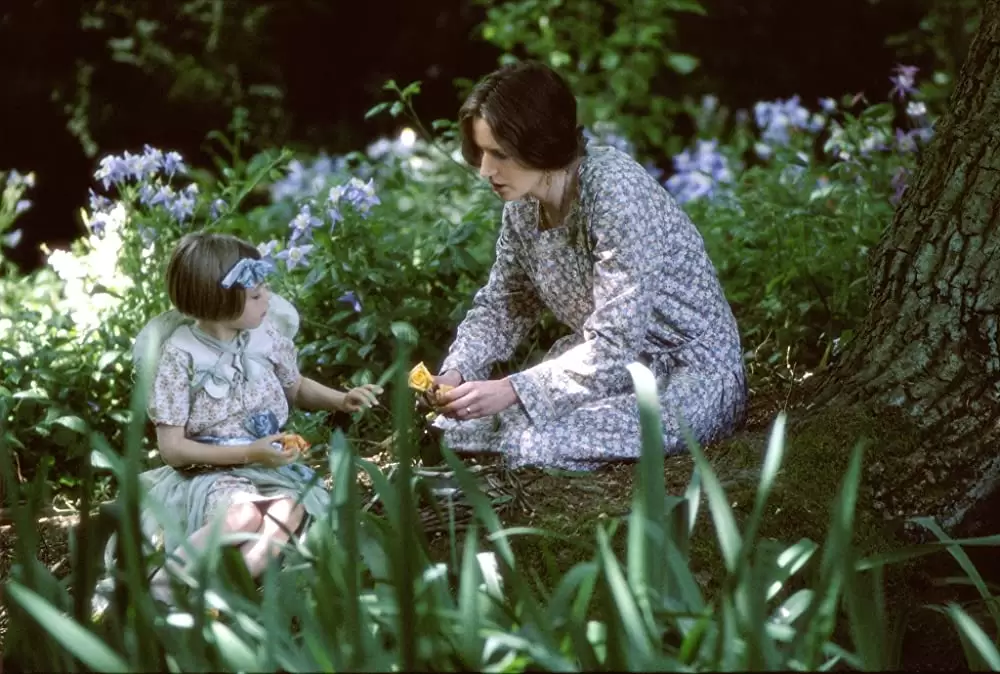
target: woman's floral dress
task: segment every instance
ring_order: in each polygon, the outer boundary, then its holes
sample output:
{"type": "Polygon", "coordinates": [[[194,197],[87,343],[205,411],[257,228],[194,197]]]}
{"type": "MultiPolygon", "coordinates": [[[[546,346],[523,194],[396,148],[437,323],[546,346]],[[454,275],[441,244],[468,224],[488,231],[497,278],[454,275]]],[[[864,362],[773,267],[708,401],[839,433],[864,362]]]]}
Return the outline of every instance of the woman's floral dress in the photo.
{"type": "Polygon", "coordinates": [[[507,361],[546,308],[574,332],[556,342],[541,363],[509,377],[520,402],[491,418],[460,421],[438,418],[447,445],[460,452],[502,452],[510,466],[540,465],[579,470],[595,469],[604,462],[638,458],[641,450],[638,409],[628,365],[637,361],[649,366],[657,379],[667,453],[686,450],[678,419],[682,419],[699,442],[706,443],[732,433],[744,418],[747,390],[738,328],[698,230],[665,189],[629,156],[613,148],[592,146],[578,168],[578,194],[562,227],[539,230],[539,202],[532,197],[505,204],[495,260],[487,283],[475,296],[474,305],[461,324],[440,372],[456,368],[466,380],[488,379],[494,362],[507,361]]]}

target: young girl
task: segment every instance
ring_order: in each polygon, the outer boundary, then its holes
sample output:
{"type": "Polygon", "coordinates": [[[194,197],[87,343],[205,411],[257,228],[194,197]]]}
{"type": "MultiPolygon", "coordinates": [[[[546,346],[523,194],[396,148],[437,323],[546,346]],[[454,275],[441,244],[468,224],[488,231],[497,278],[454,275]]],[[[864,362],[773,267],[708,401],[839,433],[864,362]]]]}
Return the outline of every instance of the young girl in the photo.
{"type": "MultiPolygon", "coordinates": [[[[326,512],[328,494],[318,483],[306,490],[314,475],[307,467],[296,463],[297,449],[282,450],[280,429],[288,420],[290,403],[306,408],[353,412],[376,404],[381,388],[370,384],[340,393],[299,374],[292,337],[298,325],[298,315],[289,303],[270,293],[264,277],[275,269],[251,244],[229,235],[199,233],[185,236],[174,250],[166,275],[169,297],[176,311],[156,318],[143,330],[135,345],[137,366],[147,354],[158,358],[148,400],[148,414],[155,424],[159,452],[166,465],[141,475],[150,497],[159,500],[172,516],[178,514],[184,534],[195,551],[204,547],[215,523],[220,533],[241,532],[261,534],[258,539],[240,546],[250,573],[257,578],[291,532],[298,532],[306,519],[326,512]]],[[[183,565],[188,555],[176,537],[164,532],[148,508],[143,508],[142,532],[156,540],[160,535],[166,552],[183,565]]],[[[166,572],[162,568],[150,579],[153,596],[169,597],[166,572]]]]}

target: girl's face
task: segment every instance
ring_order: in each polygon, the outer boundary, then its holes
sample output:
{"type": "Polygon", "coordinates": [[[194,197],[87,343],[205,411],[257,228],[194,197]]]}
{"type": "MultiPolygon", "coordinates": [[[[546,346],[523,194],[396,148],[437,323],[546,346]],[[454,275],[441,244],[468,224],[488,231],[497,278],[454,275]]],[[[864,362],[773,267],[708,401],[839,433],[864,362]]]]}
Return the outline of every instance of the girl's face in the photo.
{"type": "Polygon", "coordinates": [[[529,194],[539,195],[543,176],[543,172],[523,166],[504,151],[497,142],[487,122],[481,118],[474,118],[473,123],[473,138],[482,155],[479,172],[482,177],[488,179],[494,191],[505,201],[516,201],[529,194]]]}
{"type": "Polygon", "coordinates": [[[230,323],[230,327],[239,330],[251,330],[261,326],[266,316],[270,298],[270,288],[265,282],[253,288],[246,290],[246,298],[243,312],[241,316],[230,323]]]}

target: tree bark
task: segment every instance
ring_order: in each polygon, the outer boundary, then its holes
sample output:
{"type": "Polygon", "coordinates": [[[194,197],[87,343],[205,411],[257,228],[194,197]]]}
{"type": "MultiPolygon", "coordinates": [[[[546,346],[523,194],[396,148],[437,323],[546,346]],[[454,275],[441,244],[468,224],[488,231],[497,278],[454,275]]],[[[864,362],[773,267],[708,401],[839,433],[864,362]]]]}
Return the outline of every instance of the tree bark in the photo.
{"type": "Polygon", "coordinates": [[[901,408],[923,432],[926,444],[881,480],[888,483],[880,497],[892,518],[931,514],[947,529],[955,529],[996,490],[1000,469],[1000,351],[998,347],[998,308],[1000,304],[1000,0],[987,0],[977,32],[944,115],[886,233],[872,255],[869,280],[871,295],[868,316],[845,356],[819,390],[819,401],[829,404],[861,403],[901,408]]]}

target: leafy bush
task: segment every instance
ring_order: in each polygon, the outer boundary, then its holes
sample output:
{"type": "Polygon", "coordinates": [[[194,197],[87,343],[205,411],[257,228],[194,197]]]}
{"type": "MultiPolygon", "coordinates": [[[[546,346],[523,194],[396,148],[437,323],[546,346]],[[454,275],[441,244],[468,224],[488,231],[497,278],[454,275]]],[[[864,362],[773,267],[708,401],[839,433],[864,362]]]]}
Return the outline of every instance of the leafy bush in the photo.
{"type": "MultiPolygon", "coordinates": [[[[88,235],[66,251],[51,251],[47,266],[25,283],[10,275],[2,300],[9,325],[0,336],[3,371],[0,395],[11,400],[4,430],[29,478],[39,464],[60,461],[60,479],[72,487],[79,459],[88,455],[81,424],[92,426],[118,445],[130,416],[126,406],[132,374],[129,350],[139,328],[169,305],[162,284],[165,260],[177,239],[191,229],[226,231],[246,237],[277,258],[285,272],[275,280],[276,291],[296,303],[303,320],[299,341],[303,370],[337,386],[392,380],[391,344],[402,338],[413,346],[415,359],[437,364],[491,263],[501,204],[461,162],[453,123],[437,120],[429,132],[413,113],[411,101],[420,86],[388,85],[396,99],[372,110],[409,118],[413,129],[342,157],[296,157],[287,151],[267,151],[245,159],[240,153],[247,134],[237,115],[228,136],[215,133],[217,171],[187,169],[181,156],[153,148],[102,159],[88,208],[81,213],[88,235]]],[[[809,111],[796,99],[758,103],[753,114],[728,112],[709,99],[691,112],[700,120],[697,146],[678,154],[665,185],[686,208],[701,231],[741,327],[745,348],[766,365],[786,359],[811,366],[824,362],[865,312],[867,254],[888,222],[920,145],[930,136],[933,116],[915,89],[915,70],[901,67],[891,78],[900,104],[862,107],[860,101],[823,101],[821,110],[809,111]],[[910,130],[894,130],[900,119],[909,120],[910,130]]],[[[349,420],[296,412],[292,424],[316,443],[326,436],[330,422],[346,424],[352,437],[385,435],[389,429],[385,416],[365,414],[349,420]]],[[[550,318],[540,326],[505,369],[533,362],[564,329],[550,318]]],[[[630,140],[607,122],[587,130],[592,139],[637,154],[630,140]]],[[[7,188],[2,214],[16,212],[26,186],[20,178],[18,191],[7,188]]]]}
{"type": "MultiPolygon", "coordinates": [[[[842,338],[845,342],[866,311],[868,255],[889,223],[920,149],[931,137],[934,115],[918,97],[914,85],[915,69],[900,67],[892,77],[898,102],[864,106],[862,99],[822,100],[820,110],[809,111],[794,97],[786,101],[760,102],[755,107],[752,121],[745,115],[735,123],[727,144],[716,148],[711,141],[699,140],[699,158],[686,163],[683,155],[673,161],[678,172],[668,181],[700,227],[739,320],[746,346],[773,363],[784,357],[811,366],[824,362],[842,338]],[[718,177],[702,167],[714,155],[721,155],[732,168],[729,176],[718,177]]],[[[720,127],[726,111],[708,109],[702,116],[704,131],[720,127]]]]}
{"type": "Polygon", "coordinates": [[[698,58],[672,48],[676,37],[676,15],[683,13],[705,14],[699,0],[616,0],[609,2],[594,0],[576,0],[569,6],[561,0],[476,0],[477,4],[487,7],[487,18],[479,28],[484,39],[504,50],[503,62],[525,57],[544,61],[564,75],[577,95],[583,123],[592,127],[615,121],[623,135],[646,149],[675,150],[679,139],[672,133],[680,105],[673,97],[654,93],[653,83],[669,75],[686,76],[698,67],[698,58]]]}
{"type": "MultiPolygon", "coordinates": [[[[300,343],[303,370],[339,386],[392,378],[391,345],[397,337],[422,346],[417,356],[429,362],[440,361],[453,329],[490,263],[500,203],[460,165],[447,128],[434,146],[410,136],[387,153],[373,146],[370,156],[359,153],[304,165],[286,152],[264,152],[245,160],[239,156],[240,127],[232,127],[233,138],[213,135],[230,158],[217,157],[219,173],[189,169],[178,154],[153,148],[102,158],[88,208],[81,213],[88,234],[67,250],[51,251],[47,266],[32,277],[32,283],[17,285],[45,299],[39,303],[26,302],[26,290],[10,295],[12,329],[0,336],[5,362],[2,396],[10,399],[6,433],[30,478],[37,466],[59,456],[61,473],[76,474],[77,460],[87,454],[79,429],[85,421],[119,445],[130,414],[124,407],[134,378],[129,353],[135,334],[151,318],[169,307],[163,283],[166,259],[179,237],[192,229],[228,231],[260,244],[288,272],[277,277],[274,289],[297,305],[303,320],[300,343]],[[74,432],[55,434],[53,423],[74,432]]],[[[298,415],[293,422],[315,441],[327,434],[328,414],[298,415]]],[[[370,436],[388,429],[386,419],[368,419],[356,430],[370,436]]]]}

